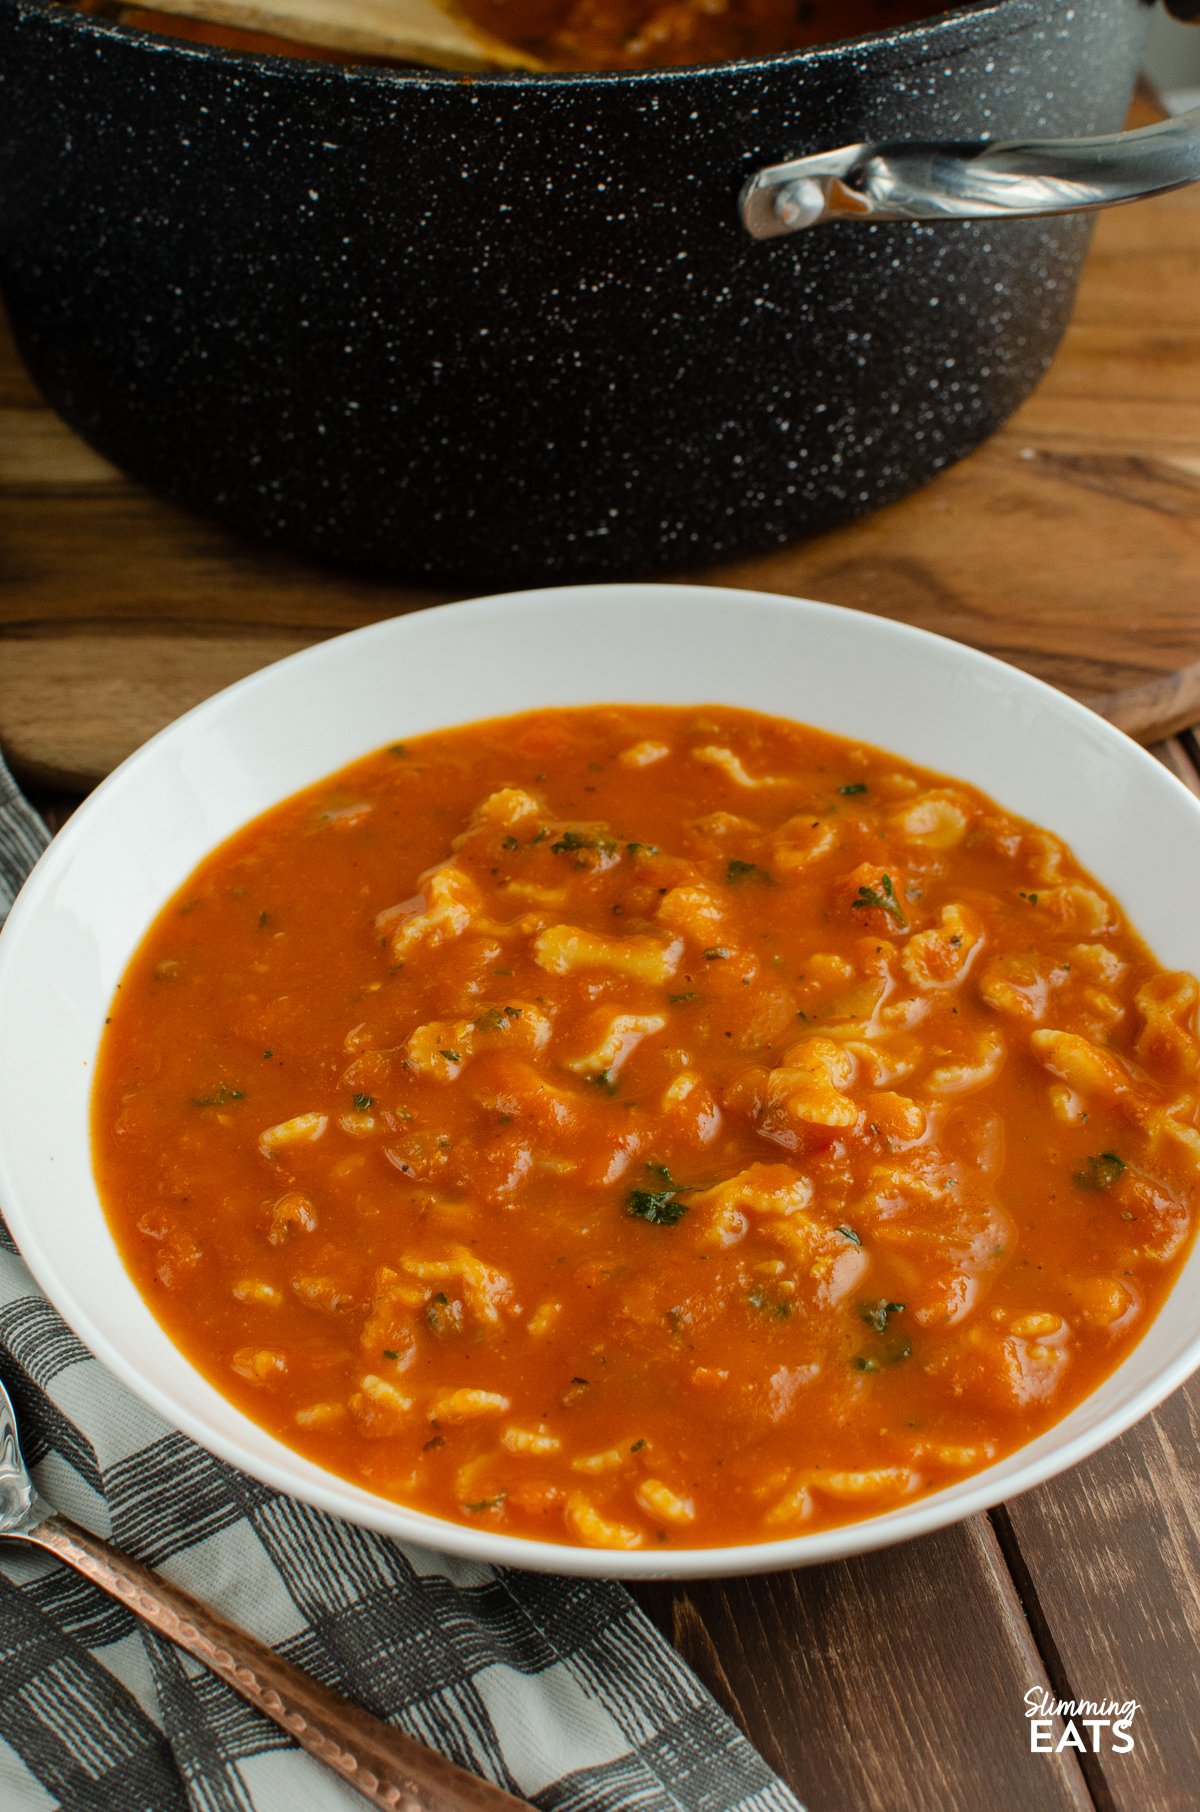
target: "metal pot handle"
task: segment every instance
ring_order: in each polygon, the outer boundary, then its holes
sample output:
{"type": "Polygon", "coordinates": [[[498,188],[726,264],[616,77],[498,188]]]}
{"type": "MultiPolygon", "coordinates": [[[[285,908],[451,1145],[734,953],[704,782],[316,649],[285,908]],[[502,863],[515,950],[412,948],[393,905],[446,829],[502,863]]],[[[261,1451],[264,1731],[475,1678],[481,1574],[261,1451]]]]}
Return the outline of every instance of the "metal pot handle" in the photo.
{"type": "Polygon", "coordinates": [[[1049,215],[1096,209],[1167,191],[1200,180],[1200,108],[1147,127],[1091,139],[957,143],[856,144],[761,169],[743,186],[739,202],[741,221],[752,238],[769,240],[831,221],[942,221],[1049,215]]]}

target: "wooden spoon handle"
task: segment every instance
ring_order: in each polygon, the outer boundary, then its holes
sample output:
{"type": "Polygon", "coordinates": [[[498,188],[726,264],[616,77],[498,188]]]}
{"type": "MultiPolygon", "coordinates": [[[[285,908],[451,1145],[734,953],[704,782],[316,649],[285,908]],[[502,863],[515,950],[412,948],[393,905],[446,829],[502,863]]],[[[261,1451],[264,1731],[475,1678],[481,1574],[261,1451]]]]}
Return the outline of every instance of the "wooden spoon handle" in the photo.
{"type": "Polygon", "coordinates": [[[527,1804],[467,1772],[315,1681],[248,1634],[225,1621],[198,1600],[63,1516],[52,1514],[20,1537],[44,1548],[94,1582],[162,1634],[187,1650],[383,1812],[531,1812],[527,1804]]]}
{"type": "Polygon", "coordinates": [[[530,69],[540,67],[536,59],[480,28],[455,11],[452,0],[136,0],[156,10],[301,43],[311,43],[360,56],[373,56],[452,69],[477,70],[492,68],[530,69]]]}

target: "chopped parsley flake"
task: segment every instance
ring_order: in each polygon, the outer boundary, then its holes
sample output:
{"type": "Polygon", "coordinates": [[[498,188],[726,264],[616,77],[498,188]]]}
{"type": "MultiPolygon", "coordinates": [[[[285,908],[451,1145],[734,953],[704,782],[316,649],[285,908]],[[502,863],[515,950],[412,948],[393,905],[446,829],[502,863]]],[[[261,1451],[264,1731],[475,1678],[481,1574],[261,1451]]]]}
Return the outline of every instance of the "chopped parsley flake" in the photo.
{"type": "Polygon", "coordinates": [[[761,1312],[769,1314],[778,1319],[787,1319],[791,1313],[791,1306],[786,1302],[771,1298],[763,1289],[756,1289],[748,1294],[747,1300],[753,1307],[761,1312]]]}
{"type": "Polygon", "coordinates": [[[222,1082],[206,1096],[192,1098],[192,1104],[198,1107],[220,1107],[246,1098],[243,1090],[222,1082]]]}
{"type": "Polygon", "coordinates": [[[906,927],[907,921],[896,897],[891,877],[883,873],[878,891],[866,885],[860,886],[857,897],[852,904],[854,908],[878,908],[893,918],[900,927],[906,927]]]}
{"type": "Polygon", "coordinates": [[[439,1054],[444,1058],[449,1061],[457,1064],[462,1062],[462,1056],[457,1050],[450,1048],[439,1048],[439,1054]]]}
{"type": "Polygon", "coordinates": [[[906,1305],[901,1303],[882,1301],[872,1304],[862,1304],[861,1311],[862,1319],[876,1331],[881,1333],[886,1330],[891,1315],[901,1313],[906,1305]]]}
{"type": "Polygon", "coordinates": [[[862,1242],[861,1238],[856,1231],[847,1225],[839,1225],[835,1230],[856,1247],[862,1247],[862,1242]]]}
{"type": "Polygon", "coordinates": [[[842,785],[837,789],[841,796],[854,796],[868,792],[868,785],[864,782],[855,782],[842,785]]]}
{"type": "Polygon", "coordinates": [[[653,1225],[664,1226],[674,1225],[686,1214],[688,1205],[679,1198],[681,1192],[678,1185],[660,1190],[635,1189],[630,1192],[627,1206],[630,1215],[644,1220],[653,1225]]]}
{"type": "Polygon", "coordinates": [[[1080,1170],[1075,1173],[1074,1180],[1078,1187],[1090,1190],[1106,1190],[1116,1183],[1127,1167],[1125,1163],[1115,1152],[1107,1151],[1087,1158],[1080,1170]]]}
{"type": "Polygon", "coordinates": [[[616,852],[617,845],[612,839],[604,837],[594,837],[569,829],[564,831],[558,840],[551,844],[551,853],[558,854],[593,850],[605,856],[616,852]]]}
{"type": "Polygon", "coordinates": [[[362,1112],[367,1111],[373,1104],[373,1097],[366,1093],[356,1092],[353,1096],[353,1103],[356,1110],[362,1112]]]}
{"type": "Polygon", "coordinates": [[[732,857],[727,864],[726,879],[731,885],[744,881],[753,881],[765,884],[771,884],[773,879],[769,872],[756,863],[732,857]]]}

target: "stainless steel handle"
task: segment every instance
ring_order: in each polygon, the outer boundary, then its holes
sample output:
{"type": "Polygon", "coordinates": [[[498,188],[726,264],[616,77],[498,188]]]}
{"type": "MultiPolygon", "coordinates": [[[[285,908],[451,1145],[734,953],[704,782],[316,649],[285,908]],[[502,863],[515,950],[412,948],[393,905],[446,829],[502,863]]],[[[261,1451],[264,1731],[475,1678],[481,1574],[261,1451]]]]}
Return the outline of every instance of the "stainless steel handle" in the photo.
{"type": "Polygon", "coordinates": [[[1051,215],[1102,208],[1170,190],[1200,179],[1200,108],[1151,126],[1090,139],[959,143],[855,144],[758,170],[743,187],[738,208],[744,228],[756,239],[774,238],[833,221],[939,221],[1051,215]]]}

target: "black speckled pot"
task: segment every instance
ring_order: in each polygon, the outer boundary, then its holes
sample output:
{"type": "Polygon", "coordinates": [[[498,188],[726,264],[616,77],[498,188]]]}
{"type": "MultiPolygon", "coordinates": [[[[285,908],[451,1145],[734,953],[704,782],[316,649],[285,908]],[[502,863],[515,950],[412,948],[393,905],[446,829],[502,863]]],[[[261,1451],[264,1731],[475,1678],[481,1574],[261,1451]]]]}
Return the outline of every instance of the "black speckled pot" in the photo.
{"type": "Polygon", "coordinates": [[[1081,217],[974,224],[834,226],[768,244],[751,242],[736,218],[738,188],[757,166],[858,140],[1093,133],[1121,125],[1149,21],[1145,0],[990,0],[894,33],[752,63],[632,75],[462,78],[258,59],[153,39],[59,10],[46,0],[0,0],[0,282],[25,359],[50,401],[94,446],[149,485],[269,539],[403,574],[504,583],[620,573],[762,550],[862,514],[916,486],[987,436],[1029,392],[1052,357],[1067,318],[1090,229],[1081,217]]]}

